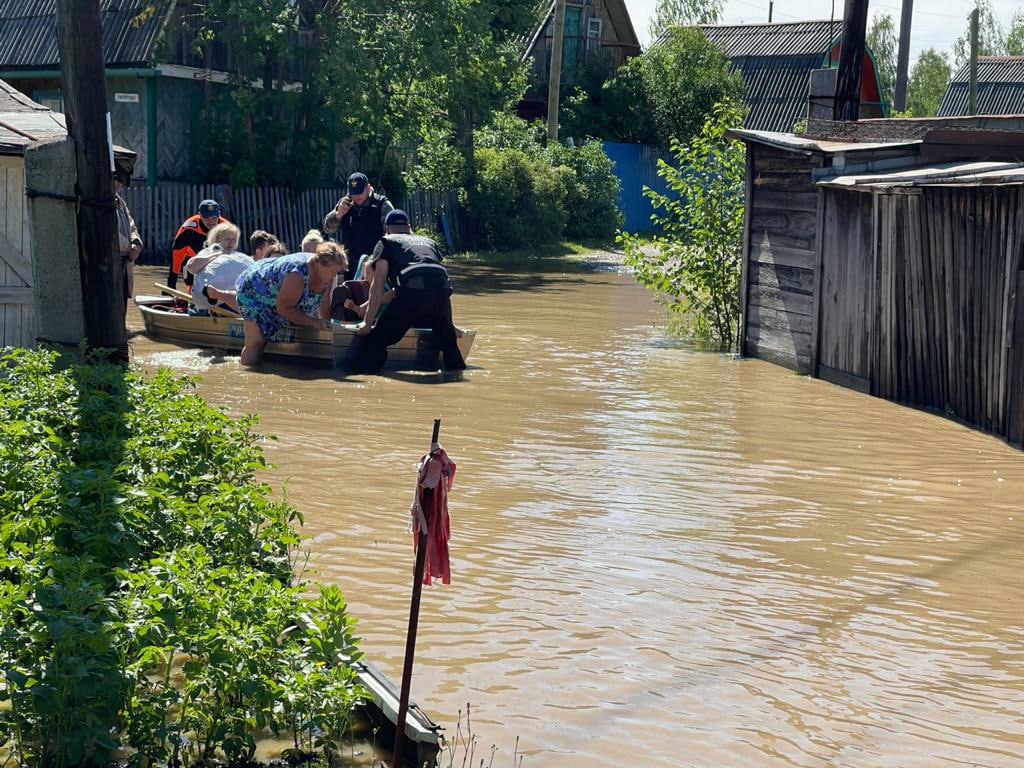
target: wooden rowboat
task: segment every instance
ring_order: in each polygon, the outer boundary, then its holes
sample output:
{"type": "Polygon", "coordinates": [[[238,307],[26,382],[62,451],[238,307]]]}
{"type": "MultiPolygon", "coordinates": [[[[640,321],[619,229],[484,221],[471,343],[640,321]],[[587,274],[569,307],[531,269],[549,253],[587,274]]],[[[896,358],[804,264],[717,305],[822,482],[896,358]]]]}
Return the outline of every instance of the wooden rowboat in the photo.
{"type": "MultiPolygon", "coordinates": [[[[237,351],[243,349],[244,327],[241,318],[218,315],[195,316],[173,311],[174,299],[164,296],[136,296],[135,302],[143,318],[146,335],[151,338],[184,346],[237,351]]],[[[333,321],[331,327],[326,330],[287,325],[268,342],[265,353],[304,361],[326,363],[343,370],[351,367],[357,348],[356,324],[333,321]]],[[[439,353],[433,343],[431,330],[414,328],[388,350],[388,368],[436,370],[440,367],[439,353]]],[[[467,330],[457,342],[463,357],[467,362],[476,334],[476,330],[467,330]]]]}

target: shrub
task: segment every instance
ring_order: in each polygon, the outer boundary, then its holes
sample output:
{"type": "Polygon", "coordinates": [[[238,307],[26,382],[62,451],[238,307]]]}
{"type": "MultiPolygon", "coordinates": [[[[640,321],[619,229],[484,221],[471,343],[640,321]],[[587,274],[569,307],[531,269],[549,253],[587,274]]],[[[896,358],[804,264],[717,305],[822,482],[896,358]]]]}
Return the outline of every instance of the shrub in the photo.
{"type": "Polygon", "coordinates": [[[309,586],[294,579],[292,564],[300,541],[294,528],[299,512],[269,497],[269,488],[255,479],[265,465],[253,416],[234,420],[187,392],[190,382],[164,370],[148,376],[110,364],[83,362],[60,368],[54,352],[5,351],[0,362],[0,746],[23,766],[62,766],[109,763],[119,753],[137,765],[219,758],[238,765],[251,760],[262,732],[291,733],[297,746],[322,749],[328,757],[360,695],[352,669],[336,664],[337,655],[358,658],[353,621],[337,588],[322,589],[318,599],[304,598],[309,586]]]}
{"type": "Polygon", "coordinates": [[[575,147],[554,144],[547,149],[552,163],[572,169],[575,173],[574,183],[569,187],[566,203],[568,218],[565,235],[571,239],[600,240],[610,240],[622,224],[623,216],[619,208],[620,183],[614,173],[614,164],[605,153],[599,141],[591,141],[575,147]]]}
{"type": "Polygon", "coordinates": [[[666,180],[672,195],[661,195],[649,189],[644,190],[657,211],[652,217],[662,233],[654,237],[653,248],[647,249],[637,237],[624,234],[619,238],[626,250],[626,262],[634,268],[637,280],[656,292],[661,300],[683,321],[687,331],[728,351],[733,346],[738,330],[745,157],[742,145],[726,136],[726,130],[742,123],[742,112],[736,104],[728,102],[715,106],[713,115],[700,134],[687,145],[673,141],[674,165],[659,159],[659,175],[666,180]]]}

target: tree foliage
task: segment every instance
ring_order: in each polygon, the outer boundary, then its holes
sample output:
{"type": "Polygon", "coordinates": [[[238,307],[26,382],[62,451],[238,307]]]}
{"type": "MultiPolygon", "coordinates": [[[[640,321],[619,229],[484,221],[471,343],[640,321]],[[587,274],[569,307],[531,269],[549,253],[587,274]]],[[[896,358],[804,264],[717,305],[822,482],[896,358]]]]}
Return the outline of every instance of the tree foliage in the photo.
{"type": "Polygon", "coordinates": [[[887,104],[892,105],[894,97],[898,49],[898,41],[893,18],[889,12],[875,14],[870,27],[867,33],[866,42],[873,52],[881,87],[881,98],[887,104]]]}
{"type": "Polygon", "coordinates": [[[652,40],[656,40],[666,31],[675,27],[699,24],[716,24],[720,20],[724,5],[723,0],[659,0],[649,23],[649,31],[652,40]]]}
{"type": "Polygon", "coordinates": [[[934,116],[948,88],[952,74],[951,68],[944,54],[932,48],[922,51],[911,70],[908,82],[906,107],[910,115],[916,117],[934,116]]]}
{"type": "Polygon", "coordinates": [[[675,27],[668,30],[660,41],[641,55],[630,60],[594,94],[576,94],[569,104],[565,120],[570,129],[570,135],[584,135],[619,141],[633,141],[670,146],[673,139],[685,141],[700,131],[716,103],[739,99],[743,91],[742,79],[737,73],[731,72],[724,54],[710,42],[700,29],[675,27]]]}
{"type": "Polygon", "coordinates": [[[672,143],[673,163],[659,161],[659,175],[666,179],[671,195],[662,195],[648,189],[644,191],[657,210],[653,217],[660,230],[649,249],[635,236],[623,235],[619,238],[625,248],[627,263],[634,267],[637,280],[653,290],[675,314],[682,317],[689,332],[726,350],[733,349],[738,329],[742,234],[744,203],[745,154],[742,144],[726,136],[726,131],[742,123],[743,113],[738,104],[726,102],[715,106],[712,115],[699,134],[686,144],[677,140],[672,143]]]}
{"type": "Polygon", "coordinates": [[[1005,47],[1007,55],[1016,56],[1024,56],[1024,10],[1017,10],[1012,18],[1005,40],[1005,47]]]}
{"type": "MultiPolygon", "coordinates": [[[[978,41],[978,56],[989,56],[1002,55],[1005,50],[1005,39],[1003,29],[990,0],[975,0],[975,6],[979,12],[978,41]]],[[[970,29],[970,21],[969,16],[964,33],[954,43],[952,47],[953,57],[956,68],[960,67],[969,59],[971,38],[970,29]]]]}

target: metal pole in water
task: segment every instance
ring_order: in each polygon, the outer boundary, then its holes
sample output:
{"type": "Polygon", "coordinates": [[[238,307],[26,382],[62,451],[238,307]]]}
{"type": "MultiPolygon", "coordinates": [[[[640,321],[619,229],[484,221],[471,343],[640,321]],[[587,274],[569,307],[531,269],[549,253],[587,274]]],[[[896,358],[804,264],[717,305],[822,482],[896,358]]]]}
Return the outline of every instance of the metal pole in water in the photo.
{"type": "MultiPolygon", "coordinates": [[[[418,623],[427,540],[427,531],[421,529],[418,533],[418,543],[414,571],[414,576],[401,687],[392,760],[391,764],[392,768],[400,768],[410,690],[418,623]]],[[[441,419],[434,419],[431,447],[438,442],[441,419]]],[[[429,502],[433,490],[425,487],[421,503],[425,508],[429,502]]]]}

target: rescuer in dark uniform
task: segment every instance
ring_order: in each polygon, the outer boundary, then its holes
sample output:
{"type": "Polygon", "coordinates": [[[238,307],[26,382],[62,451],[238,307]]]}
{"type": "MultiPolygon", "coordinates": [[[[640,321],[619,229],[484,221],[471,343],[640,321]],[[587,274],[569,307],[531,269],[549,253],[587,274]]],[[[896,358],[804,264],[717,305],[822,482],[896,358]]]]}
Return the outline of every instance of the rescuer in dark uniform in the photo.
{"type": "Polygon", "coordinates": [[[467,367],[457,346],[457,337],[460,333],[453,324],[450,296],[452,292],[447,272],[441,263],[442,257],[433,241],[428,238],[412,234],[407,213],[393,209],[386,217],[386,235],[380,240],[367,263],[370,271],[370,293],[365,318],[376,318],[380,307],[386,281],[395,287],[395,295],[375,324],[364,320],[357,328],[357,333],[366,337],[356,364],[357,371],[373,374],[382,368],[387,358],[387,347],[401,339],[412,326],[431,328],[433,341],[443,354],[445,370],[461,370],[467,367]]]}
{"type": "Polygon", "coordinates": [[[349,266],[344,279],[352,280],[361,257],[372,253],[384,233],[384,218],[395,208],[384,195],[376,193],[364,174],[356,172],[350,175],[347,182],[347,195],[339,200],[335,208],[326,215],[322,224],[323,231],[329,235],[339,231],[339,239],[349,256],[349,266]]]}
{"type": "MultiPolygon", "coordinates": [[[[177,280],[185,263],[205,247],[205,240],[210,230],[216,225],[228,221],[221,217],[221,206],[215,200],[206,199],[199,204],[198,213],[185,220],[178,229],[171,247],[172,262],[167,279],[167,285],[172,288],[176,287],[177,280]]],[[[186,281],[190,286],[192,282],[191,275],[187,273],[186,281]]]]}

